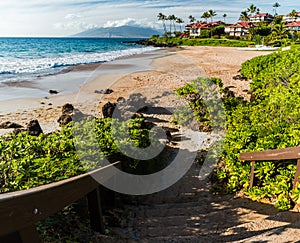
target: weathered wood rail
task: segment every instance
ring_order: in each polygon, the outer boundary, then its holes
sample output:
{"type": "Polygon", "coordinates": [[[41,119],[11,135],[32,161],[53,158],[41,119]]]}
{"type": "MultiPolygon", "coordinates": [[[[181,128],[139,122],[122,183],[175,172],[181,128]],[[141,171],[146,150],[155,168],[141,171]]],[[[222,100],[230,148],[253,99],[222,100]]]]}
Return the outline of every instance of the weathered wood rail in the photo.
{"type": "Polygon", "coordinates": [[[39,221],[44,219],[63,209],[63,208],[84,197],[87,196],[91,225],[94,231],[104,233],[104,227],[101,206],[98,179],[103,180],[109,179],[112,175],[114,166],[121,162],[117,162],[112,164],[79,176],[42,186],[22,191],[0,194],[0,242],[18,242],[29,243],[40,242],[35,224],[39,221]],[[93,179],[97,177],[97,181],[93,179]]]}
{"type": "Polygon", "coordinates": [[[257,152],[248,152],[240,153],[240,160],[247,161],[251,161],[251,165],[250,184],[250,189],[252,186],[253,188],[255,163],[261,161],[269,161],[290,160],[297,160],[297,165],[293,183],[293,188],[295,188],[297,184],[298,181],[299,183],[300,167],[300,145],[299,147],[285,148],[283,149],[269,150],[257,152]]]}

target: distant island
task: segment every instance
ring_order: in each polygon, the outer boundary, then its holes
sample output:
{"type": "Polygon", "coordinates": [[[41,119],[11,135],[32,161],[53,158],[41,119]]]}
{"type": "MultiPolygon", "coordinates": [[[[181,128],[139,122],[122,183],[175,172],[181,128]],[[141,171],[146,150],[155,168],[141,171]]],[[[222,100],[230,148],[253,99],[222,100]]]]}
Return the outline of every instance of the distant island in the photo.
{"type": "Polygon", "coordinates": [[[111,27],[106,27],[95,28],[81,32],[72,36],[77,37],[97,37],[116,38],[148,38],[154,35],[160,35],[164,32],[147,27],[143,27],[131,26],[125,25],[127,26],[111,27]]]}

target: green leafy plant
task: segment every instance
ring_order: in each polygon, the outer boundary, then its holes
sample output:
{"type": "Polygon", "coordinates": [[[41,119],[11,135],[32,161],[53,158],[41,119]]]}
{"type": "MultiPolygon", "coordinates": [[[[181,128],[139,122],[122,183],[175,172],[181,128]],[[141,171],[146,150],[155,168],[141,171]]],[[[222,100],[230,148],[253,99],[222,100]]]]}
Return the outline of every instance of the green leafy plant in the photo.
{"type": "Polygon", "coordinates": [[[242,66],[241,73],[247,78],[252,80],[251,85],[251,90],[253,94],[252,102],[245,101],[227,104],[228,100],[224,100],[226,109],[227,119],[227,133],[225,138],[224,153],[222,161],[222,166],[217,173],[219,180],[225,183],[228,192],[235,192],[242,190],[254,200],[268,199],[273,202],[279,210],[286,210],[299,200],[299,196],[298,189],[292,190],[292,183],[297,161],[274,162],[257,162],[255,165],[255,186],[249,190],[249,181],[250,167],[249,163],[239,161],[239,153],[249,151],[262,151],[264,150],[300,146],[300,105],[299,86],[300,82],[299,69],[300,64],[299,57],[299,49],[294,47],[289,51],[275,53],[265,56],[261,56],[245,62],[242,66]]]}

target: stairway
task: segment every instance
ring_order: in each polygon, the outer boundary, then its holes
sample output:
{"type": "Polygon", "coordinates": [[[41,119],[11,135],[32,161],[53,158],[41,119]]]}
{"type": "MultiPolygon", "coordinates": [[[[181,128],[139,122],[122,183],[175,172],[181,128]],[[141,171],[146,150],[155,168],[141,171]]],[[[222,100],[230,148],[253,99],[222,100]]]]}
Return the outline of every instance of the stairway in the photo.
{"type": "MultiPolygon", "coordinates": [[[[273,205],[264,204],[252,201],[249,199],[236,197],[232,195],[215,195],[210,191],[211,187],[210,179],[199,180],[199,173],[201,166],[196,160],[187,173],[176,183],[170,187],[162,191],[150,195],[142,196],[123,196],[124,207],[115,210],[111,215],[115,215],[115,224],[107,226],[109,230],[109,236],[98,235],[95,242],[102,242],[106,243],[123,242],[189,242],[294,242],[300,239],[300,215],[296,212],[286,212],[278,213],[273,205]]],[[[159,116],[161,120],[169,121],[171,118],[159,116]]],[[[167,126],[171,123],[164,123],[163,126],[167,126]]],[[[171,133],[173,138],[178,134],[171,133]]],[[[176,145],[172,145],[176,150],[176,145]]]]}
{"type": "Polygon", "coordinates": [[[119,224],[108,228],[110,231],[110,236],[98,236],[99,242],[213,242],[270,242],[269,239],[273,242],[295,242],[296,239],[300,240],[300,218],[296,212],[286,212],[278,213],[272,205],[262,204],[243,198],[237,198],[231,195],[214,195],[209,191],[210,185],[209,181],[200,181],[197,177],[199,170],[199,165],[195,162],[186,175],[174,185],[163,191],[151,195],[130,197],[130,203],[128,201],[121,210],[117,210],[120,217],[119,224]]]}

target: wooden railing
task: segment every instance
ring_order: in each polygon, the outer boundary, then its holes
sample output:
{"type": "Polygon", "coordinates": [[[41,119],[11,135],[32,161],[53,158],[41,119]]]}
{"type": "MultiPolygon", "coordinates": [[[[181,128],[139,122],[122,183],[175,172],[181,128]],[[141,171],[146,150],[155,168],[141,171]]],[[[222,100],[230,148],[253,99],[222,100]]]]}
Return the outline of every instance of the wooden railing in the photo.
{"type": "Polygon", "coordinates": [[[256,152],[248,152],[240,153],[240,160],[247,161],[251,161],[251,165],[250,184],[250,188],[253,187],[254,177],[255,162],[262,161],[268,161],[289,160],[297,160],[297,165],[293,183],[293,188],[295,188],[297,184],[298,181],[299,183],[300,167],[300,147],[292,147],[294,148],[290,148],[271,150],[256,152]]]}
{"type": "Polygon", "coordinates": [[[63,208],[84,197],[87,196],[91,223],[91,227],[95,231],[103,233],[104,229],[102,214],[98,181],[108,179],[112,177],[113,167],[121,162],[117,162],[108,166],[100,168],[91,172],[58,182],[22,191],[0,194],[0,242],[28,242],[32,243],[40,241],[35,224],[39,221],[44,219],[63,209],[63,208]]]}

